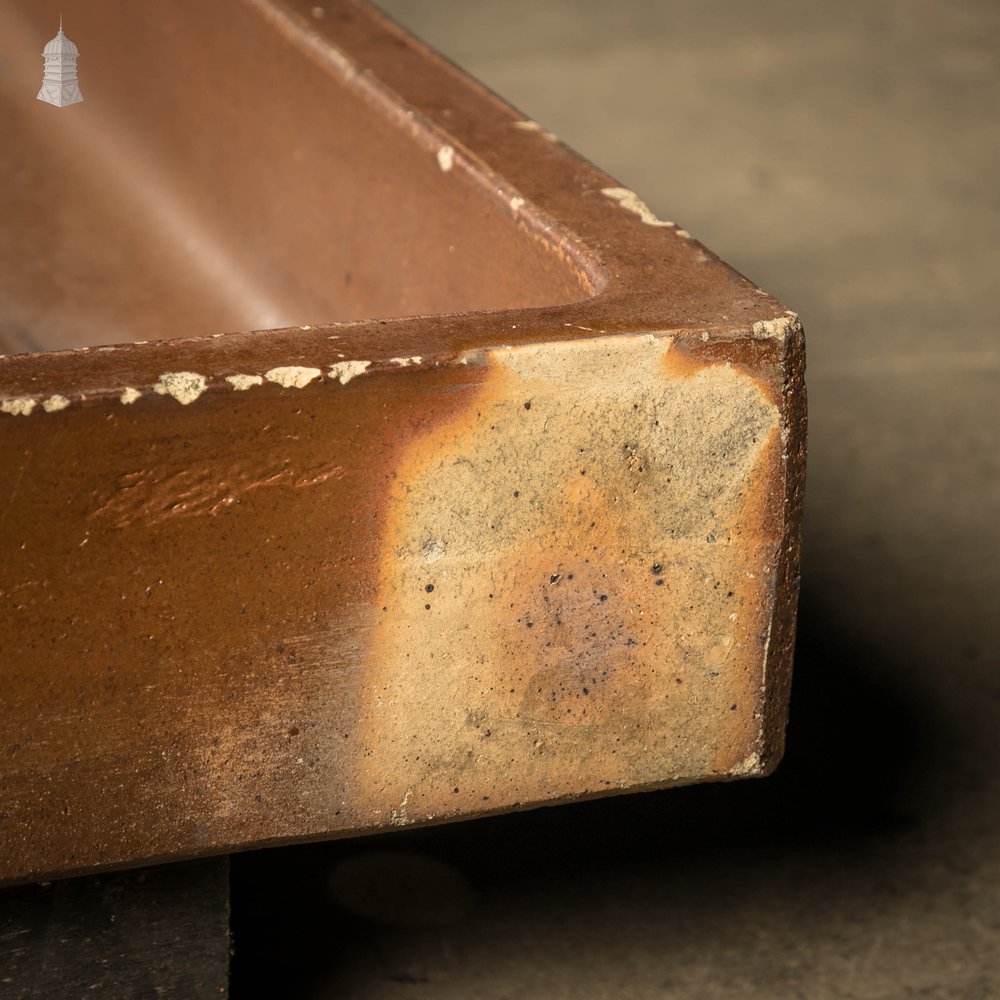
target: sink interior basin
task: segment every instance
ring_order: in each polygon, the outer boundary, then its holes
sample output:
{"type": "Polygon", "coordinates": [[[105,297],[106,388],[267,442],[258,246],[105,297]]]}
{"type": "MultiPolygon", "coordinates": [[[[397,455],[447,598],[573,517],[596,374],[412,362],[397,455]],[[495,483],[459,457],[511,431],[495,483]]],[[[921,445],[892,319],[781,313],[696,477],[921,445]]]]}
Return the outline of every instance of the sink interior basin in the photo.
{"type": "Polygon", "coordinates": [[[352,10],[240,0],[172,0],[157,5],[101,0],[77,4],[44,0],[14,0],[0,7],[0,275],[0,352],[38,351],[357,319],[562,304],[594,293],[593,277],[558,253],[541,225],[512,221],[510,205],[486,172],[460,166],[419,118],[389,101],[363,71],[315,55],[315,22],[336,17],[350,31],[352,10]],[[67,36],[78,46],[82,103],[59,109],[36,99],[43,71],[42,48],[57,29],[62,12],[67,36]]]}

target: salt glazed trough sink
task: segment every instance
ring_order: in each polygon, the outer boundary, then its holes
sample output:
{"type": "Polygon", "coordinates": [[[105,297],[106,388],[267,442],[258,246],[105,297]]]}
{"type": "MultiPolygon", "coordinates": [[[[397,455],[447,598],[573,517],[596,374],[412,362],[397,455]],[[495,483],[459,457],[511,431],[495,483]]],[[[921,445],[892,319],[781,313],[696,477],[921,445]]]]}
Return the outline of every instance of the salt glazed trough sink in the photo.
{"type": "Polygon", "coordinates": [[[767,774],[782,754],[795,617],[805,434],[802,328],[793,314],[615,181],[370,7],[344,0],[318,6],[293,0],[81,4],[64,28],[79,48],[80,101],[64,108],[38,100],[43,46],[59,26],[59,3],[17,0],[0,8],[0,801],[0,881],[13,882],[459,819],[618,792],[767,774]]]}

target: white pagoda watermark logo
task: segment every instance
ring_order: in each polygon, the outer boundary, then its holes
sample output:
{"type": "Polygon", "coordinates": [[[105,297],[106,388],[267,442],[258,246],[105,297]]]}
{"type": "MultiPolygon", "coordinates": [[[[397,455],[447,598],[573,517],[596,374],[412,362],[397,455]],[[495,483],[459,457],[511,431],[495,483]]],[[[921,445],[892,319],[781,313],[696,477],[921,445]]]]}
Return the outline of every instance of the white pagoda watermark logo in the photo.
{"type": "Polygon", "coordinates": [[[38,100],[60,107],[82,102],[83,98],[78,84],[76,63],[79,55],[78,47],[64,35],[61,17],[58,34],[44,46],[43,53],[45,66],[42,86],[37,96],[38,100]]]}

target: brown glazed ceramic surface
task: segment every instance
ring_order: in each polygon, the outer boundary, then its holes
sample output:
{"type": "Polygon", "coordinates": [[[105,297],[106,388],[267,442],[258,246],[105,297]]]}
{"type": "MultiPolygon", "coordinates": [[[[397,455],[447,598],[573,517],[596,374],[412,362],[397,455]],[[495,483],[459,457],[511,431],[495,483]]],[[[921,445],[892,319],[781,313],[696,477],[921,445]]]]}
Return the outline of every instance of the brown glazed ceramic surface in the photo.
{"type": "Polygon", "coordinates": [[[84,103],[60,110],[36,101],[42,46],[58,25],[58,4],[23,1],[1,11],[0,330],[10,352],[0,363],[0,879],[10,881],[453,819],[612,792],[767,773],[781,755],[794,631],[805,429],[802,331],[794,315],[563,145],[367,6],[255,0],[147,5],[101,0],[83,5],[65,31],[78,45],[84,103]]]}

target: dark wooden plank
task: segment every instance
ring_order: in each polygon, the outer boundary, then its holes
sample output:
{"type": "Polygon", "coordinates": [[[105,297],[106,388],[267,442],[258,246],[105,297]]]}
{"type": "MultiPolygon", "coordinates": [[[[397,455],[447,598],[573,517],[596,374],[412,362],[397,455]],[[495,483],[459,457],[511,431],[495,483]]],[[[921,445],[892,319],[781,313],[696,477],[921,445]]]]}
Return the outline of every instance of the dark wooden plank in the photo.
{"type": "Polygon", "coordinates": [[[93,996],[104,998],[171,997],[193,1000],[228,996],[229,936],[229,860],[222,858],[19,887],[0,892],[0,999],[5,1000],[44,1000],[93,996]]]}

